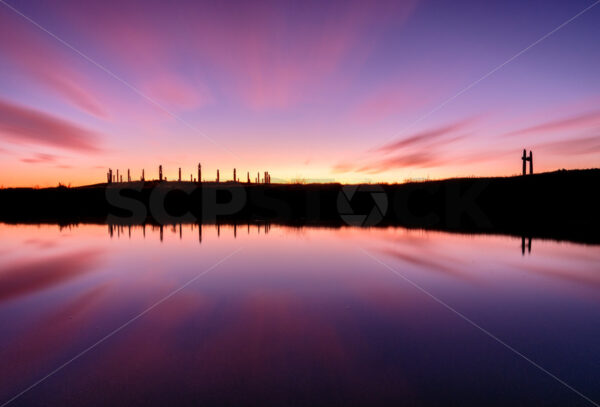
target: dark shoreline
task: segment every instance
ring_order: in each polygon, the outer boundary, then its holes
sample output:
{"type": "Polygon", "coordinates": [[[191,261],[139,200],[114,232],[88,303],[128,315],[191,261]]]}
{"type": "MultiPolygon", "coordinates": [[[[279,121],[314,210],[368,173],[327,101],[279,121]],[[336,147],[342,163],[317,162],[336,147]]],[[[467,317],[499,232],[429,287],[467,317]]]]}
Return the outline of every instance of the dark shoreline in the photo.
{"type": "Polygon", "coordinates": [[[472,234],[494,234],[600,244],[600,169],[561,171],[523,176],[496,178],[466,178],[393,185],[288,184],[204,183],[154,181],[95,185],[73,188],[62,187],[39,189],[20,188],[0,190],[0,223],[49,223],[63,225],[85,223],[134,225],[141,224],[213,223],[230,224],[266,223],[299,226],[339,227],[347,225],[383,227],[391,226],[472,234]]]}

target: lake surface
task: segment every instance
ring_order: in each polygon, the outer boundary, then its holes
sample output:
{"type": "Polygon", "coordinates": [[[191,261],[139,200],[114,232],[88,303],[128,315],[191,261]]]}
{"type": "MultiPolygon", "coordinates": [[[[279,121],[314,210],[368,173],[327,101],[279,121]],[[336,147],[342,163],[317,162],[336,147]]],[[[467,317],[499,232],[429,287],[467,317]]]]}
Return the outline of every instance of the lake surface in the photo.
{"type": "Polygon", "coordinates": [[[308,406],[322,405],[469,406],[515,405],[540,406],[589,406],[600,401],[600,247],[539,240],[523,243],[520,237],[464,235],[390,228],[297,228],[278,226],[187,225],[163,228],[84,225],[62,228],[55,225],[0,225],[0,405],[18,396],[8,405],[253,405],[308,406]]]}

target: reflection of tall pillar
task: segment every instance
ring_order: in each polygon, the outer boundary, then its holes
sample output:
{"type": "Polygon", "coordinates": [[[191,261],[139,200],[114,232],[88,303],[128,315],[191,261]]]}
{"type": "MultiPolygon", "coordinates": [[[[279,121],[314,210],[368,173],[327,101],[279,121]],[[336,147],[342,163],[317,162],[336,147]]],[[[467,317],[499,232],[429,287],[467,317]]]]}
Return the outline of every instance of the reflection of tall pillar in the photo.
{"type": "Polygon", "coordinates": [[[527,247],[527,253],[531,254],[532,238],[530,237],[528,237],[526,243],[526,238],[523,234],[521,242],[521,247],[522,255],[524,255],[527,247]]]}
{"type": "Polygon", "coordinates": [[[146,224],[143,224],[142,228],[143,232],[143,236],[145,240],[146,234],[146,224]]]}
{"type": "Polygon", "coordinates": [[[180,222],[179,227],[179,235],[181,241],[182,238],[182,225],[180,222]]]}
{"type": "Polygon", "coordinates": [[[160,225],[159,229],[160,237],[160,241],[163,242],[163,237],[164,233],[163,229],[163,225],[160,225]]]}
{"type": "Polygon", "coordinates": [[[108,225],[109,230],[109,234],[111,238],[112,239],[114,231],[113,230],[113,225],[111,224],[108,225]]]}
{"type": "Polygon", "coordinates": [[[234,224],[234,238],[238,237],[237,236],[237,224],[234,224]]]}
{"type": "Polygon", "coordinates": [[[131,225],[128,225],[128,236],[130,240],[131,238],[131,225]]]}

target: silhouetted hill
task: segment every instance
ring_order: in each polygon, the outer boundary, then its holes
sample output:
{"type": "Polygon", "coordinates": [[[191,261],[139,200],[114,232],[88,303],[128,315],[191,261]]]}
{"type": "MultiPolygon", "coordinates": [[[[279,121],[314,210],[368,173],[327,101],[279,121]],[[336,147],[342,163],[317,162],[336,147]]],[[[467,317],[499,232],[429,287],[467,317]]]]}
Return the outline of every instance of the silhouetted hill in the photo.
{"type": "Polygon", "coordinates": [[[560,171],[524,176],[480,178],[462,178],[403,184],[351,185],[329,184],[250,184],[229,182],[221,183],[161,182],[155,181],[92,185],[74,188],[63,187],[40,189],[18,188],[0,190],[0,222],[49,222],[64,223],[87,222],[134,223],[238,222],[243,223],[261,221],[290,224],[383,226],[396,225],[408,227],[479,233],[503,233],[531,237],[543,237],[600,243],[600,169],[560,171]]]}

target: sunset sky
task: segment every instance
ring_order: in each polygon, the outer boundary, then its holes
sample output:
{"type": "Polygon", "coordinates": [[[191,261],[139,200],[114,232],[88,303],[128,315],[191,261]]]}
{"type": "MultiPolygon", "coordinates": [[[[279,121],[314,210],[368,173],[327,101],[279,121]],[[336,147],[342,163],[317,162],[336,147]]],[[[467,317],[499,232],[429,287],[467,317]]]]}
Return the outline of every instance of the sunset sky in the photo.
{"type": "Polygon", "coordinates": [[[205,179],[213,179],[219,167],[222,179],[230,178],[234,166],[241,175],[269,170],[274,181],[299,179],[401,182],[407,178],[518,174],[522,148],[533,149],[536,171],[600,166],[600,3],[543,39],[548,34],[593,4],[591,0],[535,1],[297,1],[182,1],[176,2],[123,0],[116,3],[67,0],[51,2],[0,0],[0,186],[51,186],[60,182],[75,185],[105,182],[107,168],[130,170],[136,179],[144,167],[147,179],[157,177],[157,166],[162,163],[167,178],[174,179],[180,166],[186,179],[201,161],[205,179]]]}

